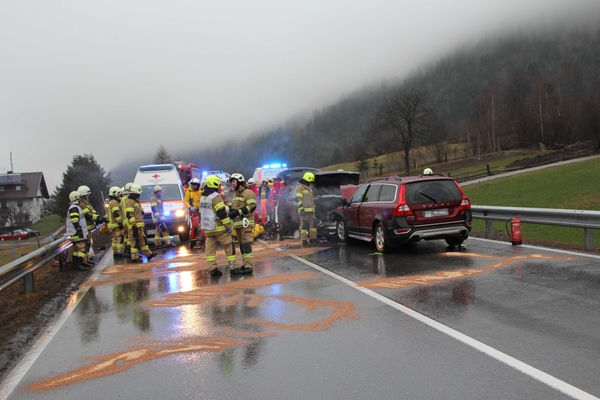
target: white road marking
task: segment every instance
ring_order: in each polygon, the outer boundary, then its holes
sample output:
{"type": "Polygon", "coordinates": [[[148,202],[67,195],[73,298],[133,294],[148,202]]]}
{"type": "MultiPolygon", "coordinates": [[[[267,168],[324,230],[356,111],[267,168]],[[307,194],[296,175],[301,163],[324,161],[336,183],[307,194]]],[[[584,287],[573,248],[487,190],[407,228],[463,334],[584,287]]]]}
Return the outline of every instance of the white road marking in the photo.
{"type": "MultiPolygon", "coordinates": [[[[7,399],[37,359],[70,316],[90,288],[90,286],[79,287],[79,290],[71,296],[71,299],[61,314],[40,337],[26,354],[6,377],[4,381],[0,384],[0,399],[7,399]]],[[[102,271],[106,266],[108,260],[112,260],[112,249],[108,249],[97,266],[96,265],[94,274],[88,280],[96,280],[102,271]]]]}
{"type": "Polygon", "coordinates": [[[600,400],[600,399],[559,379],[518,360],[479,341],[459,332],[407,307],[395,302],[380,294],[369,289],[359,286],[354,282],[300,257],[292,254],[291,257],[333,278],[338,280],[355,289],[398,310],[407,315],[469,346],[484,353],[497,360],[575,399],[600,400]]]}

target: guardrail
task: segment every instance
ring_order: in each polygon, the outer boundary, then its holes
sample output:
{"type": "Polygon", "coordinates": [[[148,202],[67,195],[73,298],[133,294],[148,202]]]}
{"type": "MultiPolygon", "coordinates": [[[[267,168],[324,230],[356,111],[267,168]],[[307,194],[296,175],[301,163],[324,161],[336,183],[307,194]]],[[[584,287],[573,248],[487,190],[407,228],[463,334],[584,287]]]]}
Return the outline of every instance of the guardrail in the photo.
{"type": "Polygon", "coordinates": [[[53,259],[67,251],[72,244],[68,237],[64,237],[56,240],[47,245],[39,248],[32,252],[1,267],[0,268],[0,292],[20,279],[24,279],[25,292],[34,292],[33,277],[33,271],[53,259]]]}
{"type": "MultiPolygon", "coordinates": [[[[69,237],[65,236],[33,251],[1,267],[0,268],[0,292],[22,278],[24,282],[25,292],[34,292],[33,271],[42,266],[53,259],[59,260],[61,271],[66,262],[67,251],[72,245],[69,237]]],[[[100,224],[90,234],[97,234],[105,224],[100,224]]]]}
{"type": "Polygon", "coordinates": [[[520,222],[527,223],[549,225],[580,228],[584,228],[585,250],[590,251],[594,250],[594,230],[600,229],[600,211],[558,209],[506,207],[474,205],[471,207],[473,219],[482,219],[486,221],[486,238],[492,238],[493,234],[493,221],[507,221],[518,215],[520,222]]]}

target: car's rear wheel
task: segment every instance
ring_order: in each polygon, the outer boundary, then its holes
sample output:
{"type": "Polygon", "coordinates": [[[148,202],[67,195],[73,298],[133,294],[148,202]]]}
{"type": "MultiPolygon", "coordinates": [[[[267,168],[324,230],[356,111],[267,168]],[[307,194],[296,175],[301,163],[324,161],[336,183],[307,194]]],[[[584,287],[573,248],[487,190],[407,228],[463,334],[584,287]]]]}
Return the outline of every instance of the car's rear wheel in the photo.
{"type": "Polygon", "coordinates": [[[459,246],[464,242],[465,238],[452,236],[454,237],[449,237],[445,238],[446,243],[450,246],[459,246]]]}
{"type": "Polygon", "coordinates": [[[340,219],[336,220],[336,236],[339,242],[343,243],[347,243],[348,241],[348,234],[345,221],[343,219],[340,219]]]}
{"type": "Polygon", "coordinates": [[[380,221],[376,226],[374,230],[374,240],[375,246],[378,252],[390,252],[391,248],[388,243],[384,226],[380,221]]]}

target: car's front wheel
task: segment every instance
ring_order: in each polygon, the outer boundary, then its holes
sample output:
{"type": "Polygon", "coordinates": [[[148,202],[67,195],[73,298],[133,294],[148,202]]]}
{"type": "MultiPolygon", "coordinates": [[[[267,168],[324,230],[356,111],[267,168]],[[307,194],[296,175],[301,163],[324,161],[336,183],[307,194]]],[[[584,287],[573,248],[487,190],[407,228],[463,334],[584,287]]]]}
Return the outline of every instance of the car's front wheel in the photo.
{"type": "Polygon", "coordinates": [[[383,252],[388,252],[392,249],[388,243],[384,226],[380,221],[376,226],[374,230],[374,240],[375,246],[378,252],[385,253],[383,252]]]}
{"type": "Polygon", "coordinates": [[[336,221],[336,236],[339,242],[344,243],[348,242],[348,234],[345,221],[343,219],[339,219],[337,220],[336,221]]]}

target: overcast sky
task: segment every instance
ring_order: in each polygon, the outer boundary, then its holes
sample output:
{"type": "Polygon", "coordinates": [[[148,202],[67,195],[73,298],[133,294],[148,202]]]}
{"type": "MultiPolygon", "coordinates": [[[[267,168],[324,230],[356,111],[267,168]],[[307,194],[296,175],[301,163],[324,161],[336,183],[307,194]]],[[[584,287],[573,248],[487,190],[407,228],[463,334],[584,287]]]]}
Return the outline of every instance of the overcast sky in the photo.
{"type": "Polygon", "coordinates": [[[154,153],[162,143],[173,156],[183,149],[202,148],[228,137],[249,135],[252,131],[275,127],[290,116],[333,103],[344,94],[371,83],[404,76],[427,61],[439,59],[467,41],[472,43],[499,30],[526,28],[533,24],[548,23],[565,14],[599,14],[599,0],[420,0],[346,0],[233,0],[227,1],[175,0],[167,1],[145,0],[62,1],[54,0],[4,0],[0,9],[0,171],[10,170],[10,151],[15,172],[43,171],[51,193],[61,180],[74,155],[91,153],[107,171],[119,165],[124,158],[154,153]]]}

